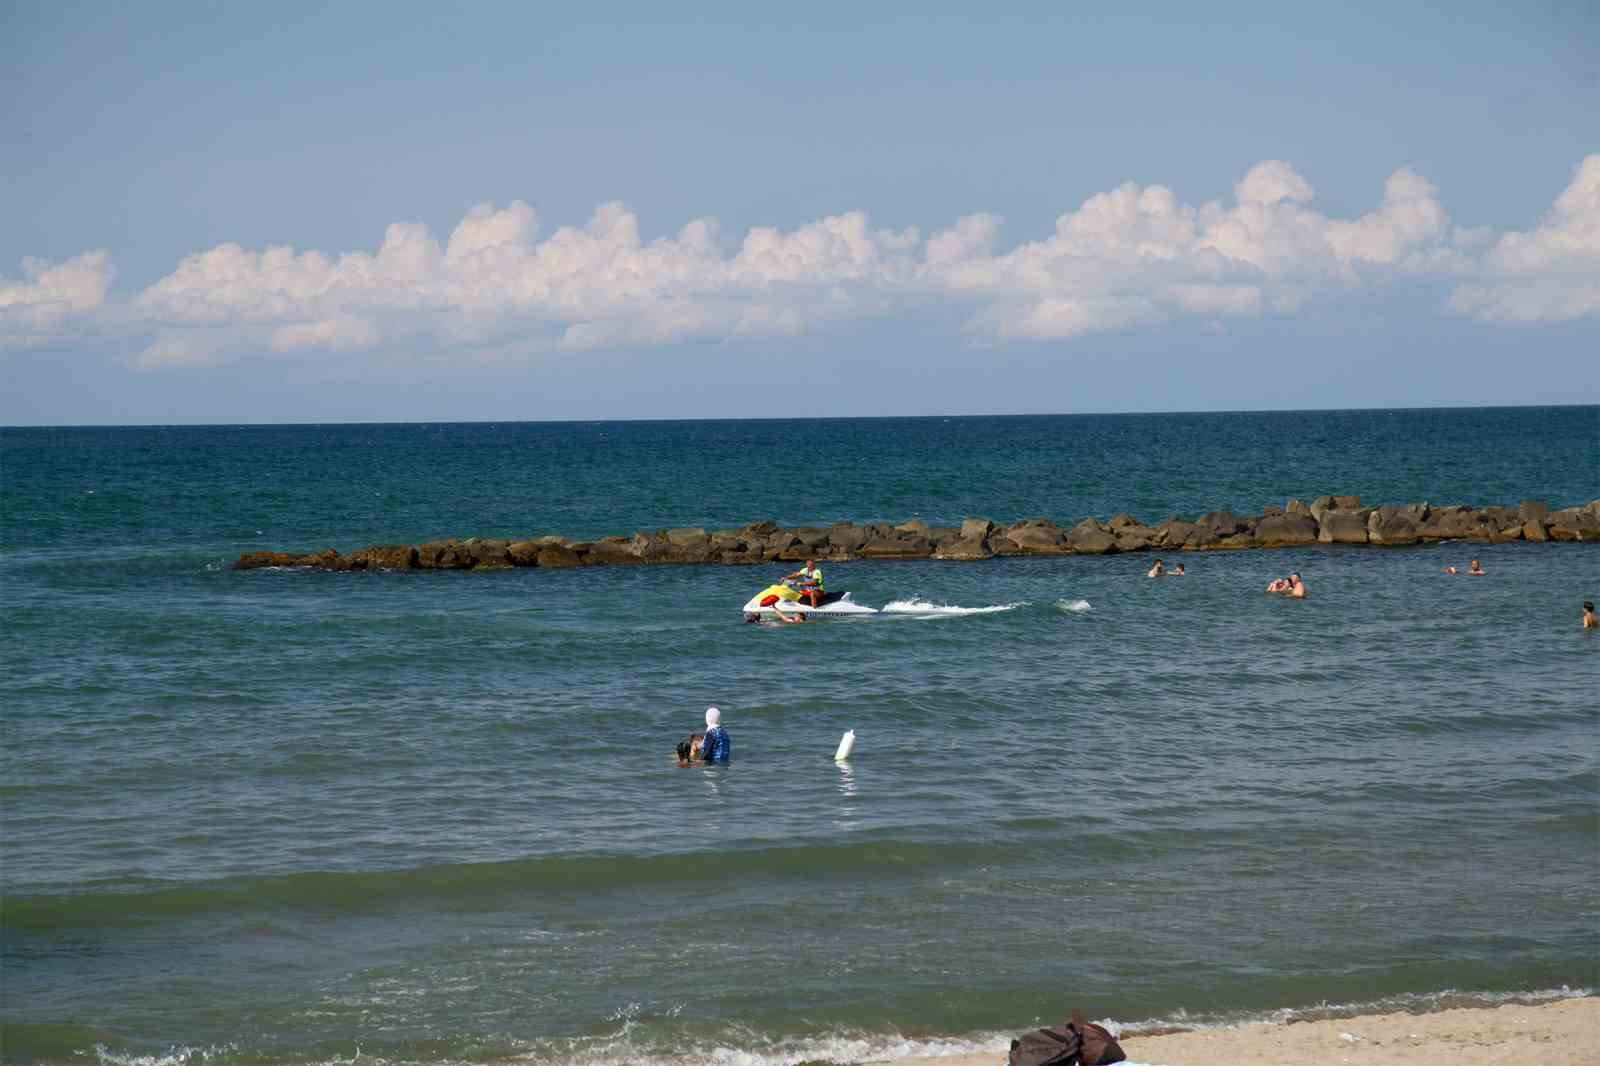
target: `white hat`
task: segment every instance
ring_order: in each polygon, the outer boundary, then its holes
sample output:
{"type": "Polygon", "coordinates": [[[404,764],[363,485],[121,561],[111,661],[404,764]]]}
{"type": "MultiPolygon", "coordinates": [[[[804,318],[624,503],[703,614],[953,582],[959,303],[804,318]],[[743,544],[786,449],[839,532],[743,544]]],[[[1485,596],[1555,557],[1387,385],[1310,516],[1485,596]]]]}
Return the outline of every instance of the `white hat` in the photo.
{"type": "Polygon", "coordinates": [[[717,707],[713,706],[707,709],[705,717],[707,728],[716,728],[720,723],[720,712],[717,707]]]}

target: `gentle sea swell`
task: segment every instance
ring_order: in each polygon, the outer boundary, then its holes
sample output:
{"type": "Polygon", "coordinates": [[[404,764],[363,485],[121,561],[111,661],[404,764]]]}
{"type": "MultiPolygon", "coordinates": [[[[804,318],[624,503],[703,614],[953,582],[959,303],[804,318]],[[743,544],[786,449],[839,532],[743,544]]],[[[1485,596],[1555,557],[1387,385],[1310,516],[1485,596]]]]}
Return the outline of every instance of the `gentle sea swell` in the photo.
{"type": "Polygon", "coordinates": [[[1189,577],[1147,580],[1145,558],[855,562],[830,568],[828,581],[888,615],[803,626],[745,626],[738,608],[771,573],[721,567],[482,574],[231,573],[219,565],[264,544],[341,545],[432,537],[831,520],[1191,513],[1348,489],[1375,501],[1580,502],[1596,495],[1600,410],[1514,411],[836,423],[743,423],[515,427],[295,427],[0,432],[7,654],[0,663],[0,957],[6,1061],[259,1064],[351,1062],[790,1062],[985,1048],[1070,1006],[1123,1022],[1224,1022],[1291,1012],[1476,1002],[1597,987],[1600,727],[1592,706],[1598,641],[1577,628],[1577,602],[1599,591],[1600,545],[1444,545],[1394,551],[1327,548],[1191,556],[1189,577]],[[678,770],[669,751],[717,703],[735,739],[730,767],[678,770]],[[1312,598],[1295,604],[1259,590],[1290,568],[1306,574],[1312,598]],[[1480,580],[1440,573],[1475,554],[1490,572],[1480,580]],[[848,765],[830,759],[845,728],[859,737],[848,765]]]}

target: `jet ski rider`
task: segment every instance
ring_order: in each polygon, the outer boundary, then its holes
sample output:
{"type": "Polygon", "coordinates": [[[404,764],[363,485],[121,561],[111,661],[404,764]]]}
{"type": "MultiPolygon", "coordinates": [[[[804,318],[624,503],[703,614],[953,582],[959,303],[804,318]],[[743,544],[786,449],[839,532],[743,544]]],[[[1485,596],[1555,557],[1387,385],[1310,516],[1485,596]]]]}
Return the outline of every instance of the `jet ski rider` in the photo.
{"type": "Polygon", "coordinates": [[[807,599],[813,608],[819,607],[825,594],[822,570],[817,568],[813,559],[807,559],[803,568],[786,576],[785,580],[797,581],[797,588],[802,599],[807,599]]]}

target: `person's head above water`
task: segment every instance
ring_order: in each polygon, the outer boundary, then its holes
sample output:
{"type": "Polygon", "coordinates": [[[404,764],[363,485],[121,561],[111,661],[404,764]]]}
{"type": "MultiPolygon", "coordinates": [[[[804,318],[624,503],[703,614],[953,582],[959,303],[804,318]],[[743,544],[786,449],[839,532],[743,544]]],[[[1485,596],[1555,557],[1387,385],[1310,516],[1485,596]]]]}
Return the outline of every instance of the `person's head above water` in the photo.
{"type": "Polygon", "coordinates": [[[708,729],[717,728],[720,724],[720,712],[717,707],[713,706],[707,709],[705,715],[706,725],[708,729]]]}

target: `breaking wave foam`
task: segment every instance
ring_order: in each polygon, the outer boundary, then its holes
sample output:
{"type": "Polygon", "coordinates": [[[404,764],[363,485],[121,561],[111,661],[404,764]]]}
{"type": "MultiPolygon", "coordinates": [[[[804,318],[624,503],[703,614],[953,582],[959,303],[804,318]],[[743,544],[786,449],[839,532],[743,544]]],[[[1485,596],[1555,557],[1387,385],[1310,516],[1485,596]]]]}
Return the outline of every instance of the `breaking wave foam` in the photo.
{"type": "Polygon", "coordinates": [[[1076,613],[1084,613],[1088,612],[1092,609],[1089,601],[1082,599],[1070,600],[1066,599],[1056,600],[1056,605],[1060,610],[1076,613]]]}

